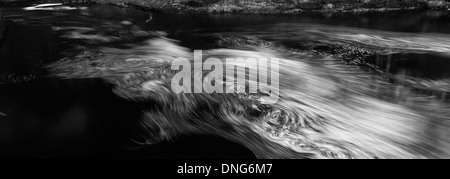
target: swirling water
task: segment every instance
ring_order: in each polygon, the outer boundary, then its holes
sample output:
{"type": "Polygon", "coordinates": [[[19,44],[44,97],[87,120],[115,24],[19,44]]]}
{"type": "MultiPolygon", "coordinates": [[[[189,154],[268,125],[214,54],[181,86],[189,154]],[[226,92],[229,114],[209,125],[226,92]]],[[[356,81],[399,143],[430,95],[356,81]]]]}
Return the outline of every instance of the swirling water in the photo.
{"type": "MultiPolygon", "coordinates": [[[[119,145],[131,149],[149,146],[191,134],[216,135],[240,144],[251,150],[257,158],[450,158],[449,109],[450,75],[449,71],[450,35],[444,28],[448,26],[448,12],[414,12],[413,18],[406,12],[362,15],[355,20],[354,14],[333,15],[313,14],[304,14],[297,16],[260,16],[246,15],[180,16],[143,13],[135,10],[104,6],[92,6],[80,8],[60,9],[45,11],[24,11],[20,9],[1,9],[20,35],[25,34],[29,36],[22,40],[6,38],[1,50],[2,60],[1,83],[3,97],[11,94],[15,85],[38,83],[43,79],[61,80],[92,79],[91,83],[100,83],[99,78],[107,86],[111,85],[115,96],[128,102],[125,108],[134,108],[133,112],[128,111],[122,115],[136,115],[137,121],[116,121],[117,125],[124,124],[123,130],[132,130],[128,144],[119,145]],[[260,103],[265,94],[174,94],[170,88],[171,79],[176,72],[170,69],[171,62],[178,57],[193,59],[193,49],[203,49],[204,57],[219,57],[223,60],[228,57],[280,57],[280,99],[276,104],[266,105],[260,103]],[[18,53],[13,51],[28,50],[37,54],[18,53]],[[24,42],[36,43],[27,47],[24,42]],[[38,31],[40,35],[29,33],[38,31]],[[42,40],[48,40],[41,46],[42,40]]],[[[63,122],[48,128],[58,131],[70,128],[61,136],[84,135],[92,119],[80,117],[65,117],[63,122]]],[[[16,99],[7,99],[0,109],[8,117],[17,121],[3,107],[16,103],[16,99]]],[[[73,91],[83,91],[83,84],[73,83],[69,88],[73,91]]],[[[100,100],[111,101],[112,96],[101,96],[100,100]]],[[[77,113],[78,108],[72,109],[72,113],[77,113]]]]}

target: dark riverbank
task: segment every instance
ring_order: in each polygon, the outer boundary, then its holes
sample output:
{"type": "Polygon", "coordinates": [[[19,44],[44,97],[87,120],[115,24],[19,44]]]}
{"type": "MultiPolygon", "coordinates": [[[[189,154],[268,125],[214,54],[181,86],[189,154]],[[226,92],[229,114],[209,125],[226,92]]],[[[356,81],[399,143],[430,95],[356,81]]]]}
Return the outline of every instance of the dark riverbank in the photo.
{"type": "Polygon", "coordinates": [[[57,2],[76,3],[111,4],[123,7],[134,7],[143,10],[174,14],[202,14],[225,13],[256,14],[290,14],[302,12],[355,12],[378,11],[416,9],[443,9],[447,10],[449,7],[449,2],[439,1],[417,0],[92,0],[42,1],[18,0],[2,0],[1,3],[3,6],[10,5],[17,5],[27,3],[57,2]]]}

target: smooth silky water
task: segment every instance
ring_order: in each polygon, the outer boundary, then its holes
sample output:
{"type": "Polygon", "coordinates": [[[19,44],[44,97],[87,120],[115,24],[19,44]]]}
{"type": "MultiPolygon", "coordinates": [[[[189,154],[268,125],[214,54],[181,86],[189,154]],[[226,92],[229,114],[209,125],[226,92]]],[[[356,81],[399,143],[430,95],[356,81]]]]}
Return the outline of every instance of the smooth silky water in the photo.
{"type": "Polygon", "coordinates": [[[450,110],[449,106],[450,76],[450,11],[409,11],[377,12],[361,14],[346,13],[340,14],[304,13],[296,15],[166,15],[110,6],[58,6],[44,9],[0,8],[2,15],[9,22],[0,46],[0,141],[3,145],[1,156],[26,157],[116,157],[158,158],[306,158],[450,158],[450,110]],[[177,57],[193,58],[193,50],[203,50],[204,57],[219,57],[223,60],[228,57],[280,57],[280,99],[275,105],[261,104],[264,94],[176,94],[171,92],[171,79],[176,72],[170,69],[171,63],[177,57]]]}

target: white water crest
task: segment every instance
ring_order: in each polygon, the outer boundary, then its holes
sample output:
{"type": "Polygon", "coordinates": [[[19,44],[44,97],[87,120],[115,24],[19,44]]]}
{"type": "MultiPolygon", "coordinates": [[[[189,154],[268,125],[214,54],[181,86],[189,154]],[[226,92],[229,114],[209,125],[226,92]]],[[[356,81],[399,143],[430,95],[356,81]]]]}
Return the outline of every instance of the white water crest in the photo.
{"type": "Polygon", "coordinates": [[[33,6],[31,6],[23,8],[23,9],[27,11],[40,10],[51,10],[49,11],[56,10],[73,10],[78,9],[75,7],[65,6],[64,7],[62,3],[47,3],[45,4],[40,4],[33,6]]]}
{"type": "Polygon", "coordinates": [[[355,28],[317,24],[282,23],[274,25],[247,26],[230,29],[229,34],[244,36],[248,36],[274,41],[312,41],[327,44],[352,45],[365,48],[376,51],[388,53],[397,53],[401,52],[410,53],[435,53],[447,56],[450,56],[450,35],[446,34],[432,33],[415,33],[393,32],[379,30],[355,28]]]}

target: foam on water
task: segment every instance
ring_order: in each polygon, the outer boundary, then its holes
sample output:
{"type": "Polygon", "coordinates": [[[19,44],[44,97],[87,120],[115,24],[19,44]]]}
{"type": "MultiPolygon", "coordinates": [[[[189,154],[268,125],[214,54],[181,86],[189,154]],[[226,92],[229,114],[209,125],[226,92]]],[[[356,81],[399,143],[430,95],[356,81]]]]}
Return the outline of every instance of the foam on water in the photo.
{"type": "MultiPolygon", "coordinates": [[[[412,87],[401,85],[396,85],[386,82],[383,77],[345,64],[331,56],[315,55],[307,52],[291,51],[272,45],[268,46],[232,44],[226,48],[214,49],[204,51],[204,58],[219,57],[223,60],[227,57],[280,57],[280,101],[272,105],[264,105],[259,102],[265,94],[254,94],[173,94],[170,89],[170,80],[177,71],[170,70],[171,62],[178,57],[192,59],[193,53],[173,40],[160,36],[147,41],[145,44],[126,49],[104,48],[88,50],[74,58],[62,60],[49,66],[55,75],[65,78],[103,78],[116,85],[115,93],[130,100],[150,103],[152,107],[145,111],[141,121],[141,127],[134,141],[141,144],[152,144],[188,133],[204,133],[222,136],[243,144],[253,151],[260,158],[437,158],[448,157],[448,139],[444,137],[435,137],[437,133],[444,133],[440,136],[448,135],[448,129],[431,127],[448,117],[449,111],[448,104],[434,98],[428,98],[419,93],[415,93],[412,87]],[[407,95],[401,94],[407,91],[407,95]]],[[[398,34],[394,43],[395,49],[409,50],[410,46],[404,47],[395,43],[404,42],[398,34]]],[[[385,38],[379,38],[376,44],[393,43],[385,38]]],[[[389,44],[382,48],[393,47],[389,44]]],[[[422,42],[427,40],[419,38],[422,42]]]]}
{"type": "Polygon", "coordinates": [[[282,23],[281,24],[256,26],[248,26],[230,29],[228,34],[237,34],[241,36],[249,36],[273,41],[284,42],[299,42],[304,41],[320,43],[332,45],[343,43],[344,44],[355,45],[380,52],[395,53],[401,52],[410,53],[430,53],[428,52],[436,53],[447,56],[450,55],[450,36],[446,34],[428,33],[412,33],[390,32],[378,30],[354,28],[318,24],[282,23]]]}

